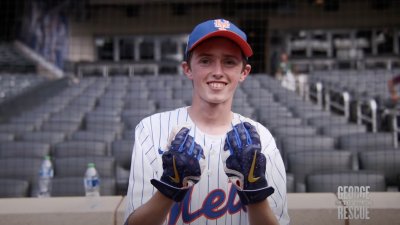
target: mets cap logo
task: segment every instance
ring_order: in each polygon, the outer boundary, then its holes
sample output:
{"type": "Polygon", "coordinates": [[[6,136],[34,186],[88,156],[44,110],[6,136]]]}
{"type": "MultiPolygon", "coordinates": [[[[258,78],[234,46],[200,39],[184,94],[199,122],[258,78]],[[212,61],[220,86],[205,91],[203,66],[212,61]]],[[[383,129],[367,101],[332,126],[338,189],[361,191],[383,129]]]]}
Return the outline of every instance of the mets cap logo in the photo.
{"type": "Polygon", "coordinates": [[[217,20],[214,20],[214,25],[217,29],[221,30],[225,30],[230,28],[230,22],[226,20],[219,19],[215,19],[217,20]]]}

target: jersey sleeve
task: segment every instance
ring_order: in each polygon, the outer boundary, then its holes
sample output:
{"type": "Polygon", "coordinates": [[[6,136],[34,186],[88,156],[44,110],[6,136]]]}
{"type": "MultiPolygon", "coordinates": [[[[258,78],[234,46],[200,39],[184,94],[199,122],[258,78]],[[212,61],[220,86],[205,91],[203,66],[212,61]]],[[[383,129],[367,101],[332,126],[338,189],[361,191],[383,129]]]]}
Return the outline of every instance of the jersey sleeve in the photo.
{"type": "Polygon", "coordinates": [[[153,165],[154,163],[150,162],[148,154],[155,151],[152,137],[150,133],[146,127],[143,121],[135,128],[135,139],[132,154],[131,166],[129,180],[129,184],[127,194],[127,204],[125,214],[125,221],[132,212],[142,205],[148,201],[155,192],[157,190],[151,185],[150,180],[157,177],[157,173],[153,165]]]}
{"type": "Polygon", "coordinates": [[[275,190],[273,194],[267,198],[270,206],[278,220],[281,225],[285,224],[289,224],[290,220],[288,213],[287,206],[287,195],[286,176],[286,172],[284,164],[279,150],[277,147],[274,139],[270,132],[263,126],[261,124],[257,124],[257,130],[259,131],[262,145],[262,151],[266,158],[266,178],[270,187],[271,185],[275,190]]]}

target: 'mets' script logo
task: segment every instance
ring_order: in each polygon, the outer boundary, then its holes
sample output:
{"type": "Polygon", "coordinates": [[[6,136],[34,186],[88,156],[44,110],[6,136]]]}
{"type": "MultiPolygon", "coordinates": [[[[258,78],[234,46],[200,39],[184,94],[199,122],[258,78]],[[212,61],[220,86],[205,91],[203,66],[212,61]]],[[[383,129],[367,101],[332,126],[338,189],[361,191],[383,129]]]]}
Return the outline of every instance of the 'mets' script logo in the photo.
{"type": "Polygon", "coordinates": [[[210,220],[214,220],[219,218],[223,216],[227,213],[232,215],[238,213],[242,209],[245,211],[247,211],[245,207],[241,204],[240,200],[235,201],[235,198],[237,195],[236,189],[231,185],[227,199],[226,194],[222,189],[216,189],[211,192],[205,197],[203,202],[202,207],[196,210],[191,207],[191,202],[193,187],[189,190],[184,199],[181,203],[175,203],[172,208],[169,214],[168,225],[175,225],[181,215],[183,223],[190,223],[194,221],[203,216],[210,220]]]}
{"type": "Polygon", "coordinates": [[[219,19],[215,19],[217,20],[214,20],[214,25],[217,29],[221,30],[225,30],[230,28],[230,22],[226,20],[219,19]]]}

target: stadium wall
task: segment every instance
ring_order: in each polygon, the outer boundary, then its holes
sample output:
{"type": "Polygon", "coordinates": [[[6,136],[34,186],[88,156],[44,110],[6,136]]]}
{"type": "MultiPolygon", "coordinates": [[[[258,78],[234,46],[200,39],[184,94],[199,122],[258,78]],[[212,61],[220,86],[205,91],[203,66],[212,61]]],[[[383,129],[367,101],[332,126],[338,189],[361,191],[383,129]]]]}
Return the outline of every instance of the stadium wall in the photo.
{"type": "MultiPolygon", "coordinates": [[[[29,224],[32,225],[70,224],[79,225],[123,225],[125,209],[127,198],[122,196],[105,196],[100,198],[97,204],[93,205],[83,197],[66,197],[44,198],[40,199],[36,198],[28,198],[0,199],[0,224],[15,225],[29,224]]],[[[369,219],[338,219],[338,207],[343,206],[335,194],[331,193],[288,193],[288,208],[291,219],[291,224],[323,225],[351,225],[362,224],[366,225],[385,224],[396,224],[400,219],[400,204],[400,193],[390,193],[372,192],[369,196],[372,203],[368,210],[369,219]]]]}
{"type": "MultiPolygon", "coordinates": [[[[396,16],[400,10],[400,6],[395,4],[384,10],[374,10],[369,1],[361,1],[341,2],[337,11],[327,11],[321,6],[311,4],[305,1],[295,3],[296,8],[285,8],[272,10],[262,5],[242,3],[237,4],[230,13],[224,12],[222,4],[210,3],[187,4],[182,13],[178,14],[170,4],[141,4],[131,5],[132,8],[138,7],[137,12],[132,14],[128,12],[127,5],[122,5],[110,3],[106,4],[106,0],[89,6],[90,10],[85,19],[76,20],[73,16],[69,16],[69,43],[68,60],[73,62],[84,61],[96,61],[96,51],[94,43],[95,37],[100,36],[147,35],[178,34],[186,34],[190,32],[193,26],[200,21],[217,17],[222,17],[232,20],[239,24],[245,23],[250,24],[255,21],[262,21],[256,25],[265,24],[265,42],[269,41],[268,37],[277,31],[282,31],[316,29],[344,29],[355,28],[359,29],[386,28],[398,27],[400,23],[400,17],[396,16]]],[[[269,48],[269,43],[265,43],[265,53],[269,48]]],[[[265,64],[269,63],[268,56],[265,60],[265,64]]]]}

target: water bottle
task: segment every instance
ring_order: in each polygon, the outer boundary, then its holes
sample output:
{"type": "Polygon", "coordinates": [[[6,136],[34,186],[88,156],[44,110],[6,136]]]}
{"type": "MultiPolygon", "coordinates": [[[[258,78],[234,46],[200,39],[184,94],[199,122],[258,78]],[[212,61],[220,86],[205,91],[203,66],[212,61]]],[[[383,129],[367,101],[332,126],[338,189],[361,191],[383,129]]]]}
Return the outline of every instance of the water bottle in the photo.
{"type": "Polygon", "coordinates": [[[93,163],[88,163],[87,170],[86,170],[84,179],[85,195],[88,197],[96,197],[100,196],[100,179],[96,169],[95,168],[95,164],[93,163]]]}
{"type": "Polygon", "coordinates": [[[38,191],[38,197],[42,198],[43,197],[50,197],[51,190],[52,186],[52,180],[54,173],[52,163],[50,159],[50,156],[45,156],[40,168],[39,172],[38,191]]]}

